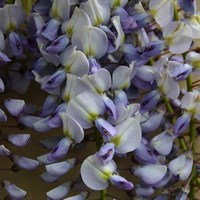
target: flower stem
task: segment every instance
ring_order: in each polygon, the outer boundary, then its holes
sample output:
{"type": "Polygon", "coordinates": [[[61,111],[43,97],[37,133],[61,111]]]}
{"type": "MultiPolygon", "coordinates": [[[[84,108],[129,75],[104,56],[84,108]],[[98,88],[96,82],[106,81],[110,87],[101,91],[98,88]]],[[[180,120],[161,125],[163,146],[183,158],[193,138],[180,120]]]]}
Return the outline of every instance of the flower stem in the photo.
{"type": "Polygon", "coordinates": [[[106,200],[106,190],[105,189],[100,191],[101,196],[101,200],[106,200]]]}
{"type": "MultiPolygon", "coordinates": [[[[173,114],[174,112],[172,107],[170,103],[168,98],[165,96],[164,97],[164,101],[167,108],[167,110],[168,112],[173,114]]],[[[180,146],[183,151],[187,150],[187,146],[185,141],[184,138],[178,138],[180,146]]],[[[176,119],[173,115],[172,122],[174,125],[176,121],[176,119]]]]}
{"type": "MultiPolygon", "coordinates": [[[[99,150],[101,146],[101,141],[100,132],[99,134],[98,130],[95,131],[95,136],[96,146],[97,150],[99,150]]],[[[100,193],[100,199],[102,200],[106,200],[106,190],[104,189],[105,190],[101,190],[100,193]]]]}
{"type": "Polygon", "coordinates": [[[180,19],[179,12],[178,14],[177,1],[175,0],[173,1],[174,7],[174,19],[177,21],[181,20],[180,19]]]}
{"type": "MultiPolygon", "coordinates": [[[[195,129],[194,122],[193,118],[190,122],[189,130],[190,134],[190,141],[192,145],[193,160],[194,162],[195,160],[195,153],[196,149],[195,134],[195,129]]],[[[192,179],[190,185],[190,199],[193,200],[195,199],[195,186],[194,186],[196,182],[196,168],[194,163],[193,161],[192,173],[192,179]]]]}
{"type": "MultiPolygon", "coordinates": [[[[193,161],[192,174],[192,179],[190,183],[190,199],[193,200],[195,199],[195,191],[196,175],[196,168],[194,162],[195,164],[195,153],[196,149],[195,132],[195,126],[194,119],[191,119],[189,127],[190,140],[192,147],[191,146],[193,157],[193,159],[194,163],[193,161]]],[[[187,86],[187,90],[188,92],[192,91],[192,80],[190,75],[186,80],[187,86]]]]}

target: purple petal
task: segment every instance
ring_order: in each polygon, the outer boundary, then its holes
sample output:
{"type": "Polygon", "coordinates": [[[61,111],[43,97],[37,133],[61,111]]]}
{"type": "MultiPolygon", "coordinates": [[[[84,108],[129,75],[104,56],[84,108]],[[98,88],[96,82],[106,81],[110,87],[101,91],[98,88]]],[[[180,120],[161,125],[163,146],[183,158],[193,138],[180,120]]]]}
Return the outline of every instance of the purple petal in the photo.
{"type": "Polygon", "coordinates": [[[128,181],[124,178],[118,175],[115,175],[115,174],[111,176],[110,179],[111,183],[116,186],[120,188],[125,190],[129,190],[133,189],[133,183],[132,183],[128,181]]]}
{"type": "Polygon", "coordinates": [[[0,145],[0,156],[9,156],[10,154],[11,153],[9,149],[7,149],[4,145],[0,145]]]}
{"type": "Polygon", "coordinates": [[[195,14],[195,13],[197,9],[197,7],[196,0],[186,0],[188,1],[182,0],[178,0],[178,2],[182,10],[184,10],[186,12],[187,16],[195,14]]]}
{"type": "Polygon", "coordinates": [[[122,90],[114,90],[114,103],[117,104],[121,103],[125,105],[126,107],[128,104],[128,98],[126,92],[122,90]]]}
{"type": "Polygon", "coordinates": [[[67,104],[65,103],[63,103],[59,105],[56,109],[54,113],[49,117],[48,124],[49,127],[54,128],[58,127],[62,125],[62,121],[60,115],[61,112],[66,112],[67,104]]]}
{"type": "Polygon", "coordinates": [[[152,91],[145,95],[142,100],[141,103],[141,110],[144,111],[148,111],[153,109],[158,103],[160,99],[160,93],[156,90],[152,90],[152,91]]]}
{"type": "Polygon", "coordinates": [[[41,110],[40,115],[42,117],[46,117],[52,114],[56,109],[58,105],[58,101],[57,103],[58,98],[52,95],[49,95],[45,100],[41,110]]]}
{"type": "Polygon", "coordinates": [[[34,124],[38,121],[40,121],[42,118],[30,115],[23,115],[25,116],[21,116],[19,119],[19,123],[20,123],[29,128],[33,129],[34,128],[34,124]]]}
{"type": "Polygon", "coordinates": [[[49,155],[49,153],[42,155],[38,157],[37,156],[37,160],[41,163],[46,165],[49,164],[56,162],[54,161],[56,160],[50,160],[48,159],[49,155]]]}
{"type": "Polygon", "coordinates": [[[117,132],[117,129],[110,124],[109,122],[102,118],[99,118],[95,120],[95,124],[100,133],[101,133],[106,140],[107,140],[111,137],[115,136],[117,132]]]}
{"type": "Polygon", "coordinates": [[[141,116],[144,118],[141,123],[141,127],[143,132],[148,133],[150,133],[156,130],[160,126],[161,122],[163,119],[165,113],[162,111],[154,111],[149,115],[151,116],[146,117],[145,115],[141,116]]]}
{"type": "Polygon", "coordinates": [[[117,119],[117,111],[116,107],[114,103],[110,98],[105,95],[107,94],[103,94],[102,97],[103,100],[106,107],[107,113],[107,114],[115,120],[117,119]]]}
{"type": "Polygon", "coordinates": [[[61,185],[51,190],[46,193],[47,197],[51,199],[52,200],[59,200],[65,198],[68,193],[71,187],[71,183],[69,182],[65,182],[67,183],[64,183],[61,185]]]}
{"type": "Polygon", "coordinates": [[[51,149],[57,145],[61,139],[61,137],[55,136],[56,137],[45,138],[47,139],[40,140],[40,144],[44,147],[48,149],[51,149]]]}
{"type": "Polygon", "coordinates": [[[157,156],[152,150],[148,149],[148,148],[145,144],[141,143],[140,143],[139,147],[135,150],[134,151],[134,155],[137,160],[142,164],[156,164],[158,162],[158,158],[157,156]]]}
{"type": "Polygon", "coordinates": [[[64,157],[67,153],[72,142],[72,141],[67,138],[62,138],[64,139],[61,139],[59,143],[58,142],[57,146],[55,146],[49,154],[47,158],[50,161],[54,160],[55,161],[64,157]]]}
{"type": "Polygon", "coordinates": [[[172,174],[168,171],[165,175],[161,180],[154,184],[153,185],[154,188],[164,188],[162,187],[166,186],[167,183],[171,180],[172,176],[172,174]]]}
{"type": "Polygon", "coordinates": [[[174,134],[175,136],[179,136],[184,131],[188,128],[191,118],[192,117],[188,114],[186,113],[182,115],[183,116],[178,117],[174,126],[174,134]]]}
{"type": "Polygon", "coordinates": [[[110,143],[106,143],[106,144],[102,146],[96,154],[100,159],[104,165],[108,164],[113,158],[115,152],[114,148],[114,144],[110,143]]]}
{"type": "Polygon", "coordinates": [[[62,176],[75,166],[76,160],[74,157],[73,159],[69,159],[66,161],[61,162],[57,163],[50,164],[45,166],[47,173],[53,176],[62,176]]]}
{"type": "Polygon", "coordinates": [[[41,89],[49,91],[48,90],[54,89],[58,87],[64,82],[66,74],[64,70],[58,70],[45,81],[43,82],[42,83],[41,89]]]}
{"type": "Polygon", "coordinates": [[[0,121],[2,122],[6,122],[7,121],[7,117],[2,109],[0,107],[0,121]]]}
{"type": "Polygon", "coordinates": [[[47,52],[51,54],[57,54],[61,52],[66,48],[69,43],[69,38],[65,35],[63,35],[59,37],[50,44],[46,49],[47,52]]]}
{"type": "Polygon", "coordinates": [[[51,126],[50,128],[48,124],[49,117],[42,119],[34,123],[33,126],[34,130],[38,131],[39,132],[46,132],[50,130],[51,130],[51,126]]]}
{"type": "Polygon", "coordinates": [[[53,183],[57,181],[60,177],[61,176],[53,176],[49,174],[46,172],[40,175],[43,180],[48,183],[53,183]]]}
{"type": "Polygon", "coordinates": [[[43,26],[41,30],[41,35],[45,38],[51,41],[52,41],[56,38],[57,34],[60,24],[60,22],[55,19],[50,19],[52,20],[48,21],[48,23],[43,26]]]}
{"type": "Polygon", "coordinates": [[[135,187],[136,193],[138,196],[147,197],[147,198],[154,194],[155,191],[153,187],[149,186],[142,186],[138,185],[135,187]]]}
{"type": "Polygon", "coordinates": [[[20,167],[26,170],[30,170],[29,171],[36,169],[38,166],[39,168],[40,163],[36,160],[35,160],[25,157],[17,155],[13,155],[13,161],[20,167]]]}
{"type": "Polygon", "coordinates": [[[7,109],[11,115],[16,116],[20,115],[22,112],[25,105],[25,101],[24,100],[14,99],[7,99],[4,101],[4,105],[7,109]]]}
{"type": "Polygon", "coordinates": [[[28,144],[28,143],[30,139],[30,134],[12,134],[8,136],[8,141],[16,146],[21,147],[22,147],[28,144]]]}
{"type": "Polygon", "coordinates": [[[4,64],[11,61],[11,59],[5,54],[0,51],[0,64],[3,63],[4,64]]]}
{"type": "Polygon", "coordinates": [[[167,171],[167,167],[164,165],[144,165],[146,166],[136,168],[134,171],[134,175],[135,175],[142,179],[142,181],[146,183],[152,185],[150,184],[154,184],[161,180],[165,175],[167,171]],[[153,173],[153,177],[152,175],[153,173]]]}
{"type": "Polygon", "coordinates": [[[18,187],[14,184],[6,180],[4,180],[3,179],[2,184],[4,188],[9,194],[9,195],[12,199],[19,200],[24,199],[26,197],[27,193],[27,192],[18,187]]]}
{"type": "Polygon", "coordinates": [[[1,93],[4,92],[5,88],[5,86],[3,81],[0,77],[0,91],[1,93]]]}
{"type": "Polygon", "coordinates": [[[23,45],[21,41],[20,37],[17,33],[13,32],[12,31],[9,35],[9,42],[11,49],[12,53],[16,56],[21,56],[23,53],[23,45]]]}

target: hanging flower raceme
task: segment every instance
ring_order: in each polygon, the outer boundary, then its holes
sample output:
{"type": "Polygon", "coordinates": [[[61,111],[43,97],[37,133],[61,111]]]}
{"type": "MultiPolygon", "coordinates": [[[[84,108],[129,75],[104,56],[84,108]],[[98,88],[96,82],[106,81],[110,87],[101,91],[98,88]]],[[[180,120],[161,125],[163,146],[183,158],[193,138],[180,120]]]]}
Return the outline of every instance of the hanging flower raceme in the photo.
{"type": "MultiPolygon", "coordinates": [[[[21,0],[1,0],[0,5],[0,92],[1,96],[0,119],[1,124],[0,137],[0,156],[9,161],[11,165],[7,167],[7,160],[1,170],[8,170],[15,172],[26,170],[30,173],[40,167],[46,169],[39,177],[46,183],[55,183],[54,188],[49,188],[45,193],[48,200],[83,200],[96,198],[96,191],[101,190],[101,199],[112,198],[118,199],[112,189],[107,189],[107,195],[105,189],[112,185],[124,190],[128,190],[128,197],[123,194],[123,199],[153,199],[158,200],[177,199],[186,199],[189,193],[191,198],[195,196],[194,191],[198,181],[199,167],[196,163],[195,148],[196,136],[199,131],[198,124],[200,119],[199,80],[193,80],[193,75],[198,78],[200,61],[199,49],[195,45],[195,39],[200,38],[200,14],[197,10],[197,0],[131,0],[50,0],[25,1],[21,0]],[[31,144],[39,151],[38,157],[34,159],[34,154],[25,155],[25,150],[31,150],[31,144]],[[9,132],[8,127],[11,116],[16,123],[10,126],[21,130],[9,132]],[[123,172],[130,169],[133,182],[126,179],[123,172]],[[70,170],[73,175],[68,183],[63,181],[70,170]],[[30,139],[33,132],[44,133],[48,131],[48,135],[34,136],[30,139]],[[46,149],[46,153],[42,153],[42,149],[35,145],[37,141],[46,149]],[[41,89],[42,94],[33,92],[32,88],[41,89]],[[39,96],[35,106],[35,96],[39,96]],[[93,151],[96,143],[97,152],[93,151]],[[190,131],[190,139],[186,138],[190,131]],[[175,192],[173,186],[178,186],[175,192]],[[187,87],[183,86],[186,81],[187,87]],[[35,83],[39,83],[40,88],[35,83]]],[[[2,186],[6,191],[8,196],[1,198],[16,200],[30,198],[28,192],[18,187],[19,182],[12,183],[5,178],[2,182],[2,186]]]]}

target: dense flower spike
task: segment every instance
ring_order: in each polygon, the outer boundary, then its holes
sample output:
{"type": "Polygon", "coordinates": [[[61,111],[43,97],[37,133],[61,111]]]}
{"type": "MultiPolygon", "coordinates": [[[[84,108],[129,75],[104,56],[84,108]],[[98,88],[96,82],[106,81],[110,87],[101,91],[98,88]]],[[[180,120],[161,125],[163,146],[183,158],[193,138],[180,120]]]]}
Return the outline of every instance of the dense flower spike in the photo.
{"type": "MultiPolygon", "coordinates": [[[[196,39],[200,39],[200,14],[197,7],[198,1],[194,0],[48,0],[0,0],[0,93],[1,97],[0,116],[0,155],[4,161],[0,170],[10,170],[13,176],[15,172],[27,170],[36,174],[41,172],[37,168],[42,167],[46,170],[40,176],[45,183],[54,183],[59,180],[58,184],[46,191],[40,190],[50,200],[82,200],[98,198],[96,193],[100,190],[100,200],[113,199],[153,199],[158,200],[177,199],[196,199],[195,192],[198,187],[198,179],[199,171],[196,140],[199,134],[200,106],[200,86],[199,82],[200,68],[200,54],[196,39]],[[113,185],[124,191],[123,197],[115,196],[113,185]],[[68,172],[69,182],[61,182],[68,172]],[[37,146],[37,143],[46,149],[47,153],[37,146]],[[128,181],[123,175],[130,176],[128,181]],[[43,133],[40,137],[35,132],[43,133]],[[68,197],[68,193],[75,196],[68,197]]],[[[14,184],[6,180],[10,173],[6,173],[2,185],[8,195],[2,199],[20,200],[30,198],[25,183],[20,183],[20,172],[14,184]],[[24,190],[15,185],[24,185],[24,190]]],[[[31,187],[37,199],[45,196],[35,191],[35,187],[31,187]]],[[[33,183],[31,177],[29,183],[33,183]]]]}

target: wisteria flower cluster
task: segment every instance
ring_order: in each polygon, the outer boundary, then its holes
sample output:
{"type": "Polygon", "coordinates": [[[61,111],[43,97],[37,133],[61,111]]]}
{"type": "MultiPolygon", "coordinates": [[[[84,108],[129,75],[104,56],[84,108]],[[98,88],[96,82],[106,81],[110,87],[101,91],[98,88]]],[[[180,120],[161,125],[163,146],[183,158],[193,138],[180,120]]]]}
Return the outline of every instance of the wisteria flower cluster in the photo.
{"type": "MultiPolygon", "coordinates": [[[[23,170],[31,171],[42,167],[46,170],[41,175],[41,181],[48,183],[54,183],[68,173],[73,172],[77,167],[79,172],[74,180],[63,179],[63,183],[48,191],[44,191],[47,200],[75,200],[94,199],[93,194],[97,194],[99,200],[114,199],[120,199],[114,191],[124,191],[123,199],[185,200],[188,198],[193,200],[200,185],[198,156],[196,152],[196,142],[199,130],[198,126],[200,118],[200,86],[198,77],[200,73],[200,53],[199,48],[195,46],[195,40],[200,38],[200,15],[197,11],[197,0],[39,0],[0,0],[0,88],[2,102],[0,110],[0,119],[2,128],[12,118],[17,122],[17,128],[24,129],[26,133],[1,132],[0,157],[6,157],[13,165],[10,170],[14,173],[23,170]],[[32,135],[29,131],[50,133],[55,128],[58,134],[38,141],[48,151],[35,158],[16,154],[15,149],[28,145],[32,135]],[[40,92],[47,94],[42,106],[37,106],[24,100],[31,85],[36,83],[41,89],[34,97],[40,99],[40,92]],[[8,95],[11,90],[20,94],[22,98],[14,98],[8,95]],[[8,143],[13,145],[17,148],[7,148],[8,143]],[[120,168],[122,163],[128,168],[120,168]],[[79,152],[85,155],[80,157],[79,152]]],[[[5,176],[1,181],[2,186],[7,193],[6,199],[15,200],[30,199],[29,192],[20,187],[20,181],[16,183],[5,176]]]]}

